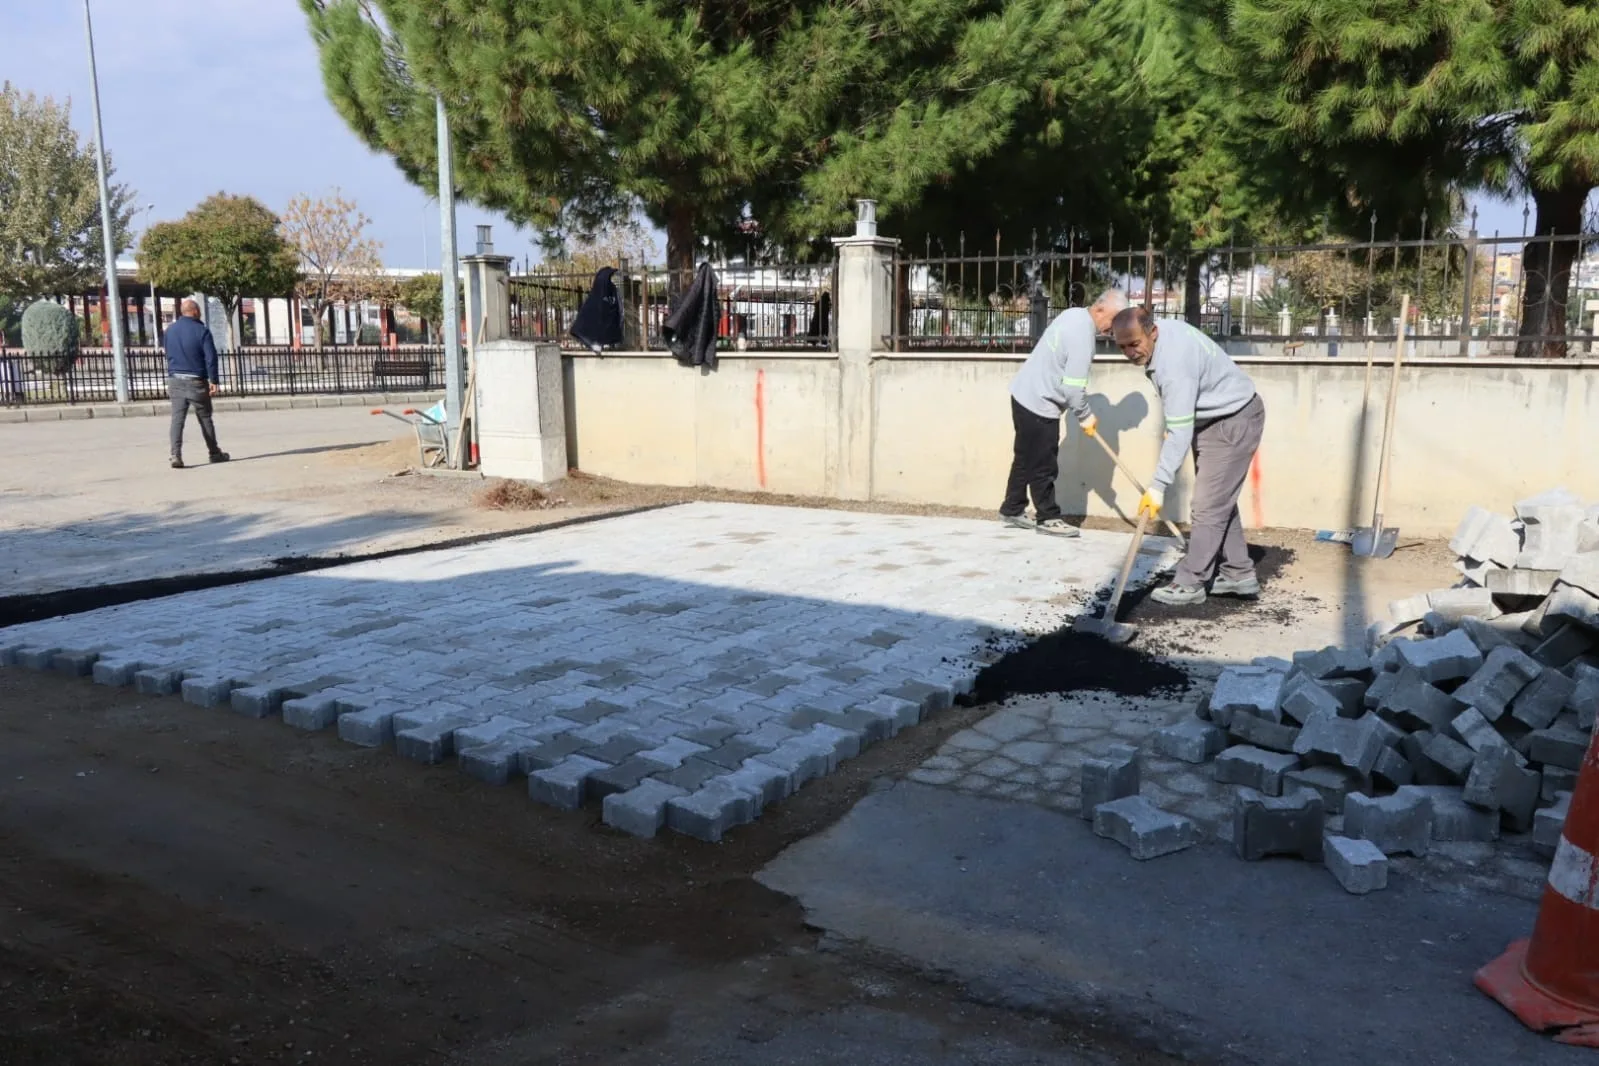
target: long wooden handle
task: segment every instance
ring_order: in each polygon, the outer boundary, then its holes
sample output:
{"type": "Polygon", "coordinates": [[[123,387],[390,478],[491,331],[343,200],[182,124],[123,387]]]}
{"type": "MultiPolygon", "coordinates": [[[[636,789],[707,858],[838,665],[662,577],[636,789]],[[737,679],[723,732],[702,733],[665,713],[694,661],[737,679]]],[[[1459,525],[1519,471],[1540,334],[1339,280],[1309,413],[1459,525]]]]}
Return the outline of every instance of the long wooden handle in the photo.
{"type": "Polygon", "coordinates": [[[1393,360],[1385,417],[1384,430],[1380,453],[1376,491],[1374,495],[1373,536],[1380,533],[1381,516],[1385,511],[1388,478],[1387,474],[1395,428],[1397,397],[1404,351],[1407,341],[1408,316],[1410,305],[1410,294],[1406,293],[1402,297],[1400,323],[1393,360]]]}
{"type": "Polygon", "coordinates": [[[1106,606],[1103,617],[1107,622],[1114,621],[1136,559],[1147,527],[1148,515],[1141,511],[1139,515],[1132,541],[1113,590],[1112,595],[1106,606]]]}
{"type": "MultiPolygon", "coordinates": [[[[1142,496],[1147,491],[1140,481],[1120,458],[1116,451],[1096,432],[1092,436],[1112,460],[1115,465],[1130,482],[1137,492],[1142,496]]],[[[1166,517],[1163,521],[1174,537],[1181,543],[1185,543],[1185,538],[1172,520],[1166,517]]]]}

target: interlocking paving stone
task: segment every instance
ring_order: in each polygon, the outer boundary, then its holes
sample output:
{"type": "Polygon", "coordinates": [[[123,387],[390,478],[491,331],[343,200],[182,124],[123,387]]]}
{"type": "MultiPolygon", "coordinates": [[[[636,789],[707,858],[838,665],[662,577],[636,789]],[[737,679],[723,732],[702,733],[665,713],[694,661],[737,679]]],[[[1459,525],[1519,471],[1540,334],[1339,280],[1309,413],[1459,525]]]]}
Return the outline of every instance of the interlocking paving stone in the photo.
{"type": "MultiPolygon", "coordinates": [[[[465,773],[496,783],[525,773],[534,799],[559,806],[634,792],[650,780],[683,791],[662,808],[665,826],[712,838],[858,752],[950,707],[994,656],[993,640],[1053,630],[1115,578],[1129,538],[1092,529],[1071,542],[1031,535],[989,521],[864,514],[727,504],[694,504],[522,536],[135,603],[10,628],[2,660],[46,670],[62,649],[83,649],[107,665],[95,679],[157,695],[190,692],[250,716],[281,714],[286,723],[366,746],[391,745],[425,763],[457,756],[465,773]],[[228,695],[211,684],[236,679],[228,695]]],[[[1142,584],[1175,557],[1170,551],[1141,554],[1134,579],[1142,584]]],[[[653,786],[635,797],[668,797],[653,786]]],[[[1015,750],[1036,761],[1036,745],[1015,750]]]]}

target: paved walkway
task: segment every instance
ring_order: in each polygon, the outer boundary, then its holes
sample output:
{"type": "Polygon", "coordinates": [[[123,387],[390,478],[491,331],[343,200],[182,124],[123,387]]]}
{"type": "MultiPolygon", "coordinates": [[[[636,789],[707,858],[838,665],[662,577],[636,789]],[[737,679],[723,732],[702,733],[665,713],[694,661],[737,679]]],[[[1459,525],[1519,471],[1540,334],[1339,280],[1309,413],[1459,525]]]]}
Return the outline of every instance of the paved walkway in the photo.
{"type": "MultiPolygon", "coordinates": [[[[629,831],[652,834],[660,824],[711,840],[875,740],[891,736],[966,691],[1000,635],[1053,629],[1116,574],[1128,537],[1095,531],[1071,541],[1006,529],[993,522],[717,504],[693,504],[564,529],[149,601],[4,630],[0,652],[23,665],[95,673],[96,679],[260,715],[275,713],[303,729],[333,728],[355,744],[393,743],[403,754],[431,763],[460,752],[462,768],[493,782],[527,772],[533,798],[563,807],[606,797],[606,820],[629,831]]],[[[1146,579],[1169,548],[1154,540],[1136,572],[1146,579]]]]}

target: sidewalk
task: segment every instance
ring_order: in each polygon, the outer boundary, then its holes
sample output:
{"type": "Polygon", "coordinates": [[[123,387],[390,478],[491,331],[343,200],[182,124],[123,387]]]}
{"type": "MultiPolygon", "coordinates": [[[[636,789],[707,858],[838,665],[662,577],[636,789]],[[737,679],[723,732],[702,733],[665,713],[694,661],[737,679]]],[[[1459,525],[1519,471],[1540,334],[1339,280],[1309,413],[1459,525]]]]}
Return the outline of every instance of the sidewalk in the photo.
{"type": "MultiPolygon", "coordinates": [[[[229,397],[225,392],[213,401],[213,410],[217,413],[343,407],[367,407],[406,405],[432,405],[443,397],[442,391],[423,392],[229,397]]],[[[171,408],[166,400],[124,403],[60,404],[0,408],[0,424],[31,423],[155,416],[166,416],[171,408]]]]}

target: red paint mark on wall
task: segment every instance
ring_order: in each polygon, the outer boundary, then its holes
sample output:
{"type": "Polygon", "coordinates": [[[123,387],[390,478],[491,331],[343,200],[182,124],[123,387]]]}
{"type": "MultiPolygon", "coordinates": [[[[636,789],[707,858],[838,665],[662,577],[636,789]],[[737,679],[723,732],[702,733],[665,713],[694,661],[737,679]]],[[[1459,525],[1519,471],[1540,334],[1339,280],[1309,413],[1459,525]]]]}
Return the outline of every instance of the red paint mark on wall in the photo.
{"type": "Polygon", "coordinates": [[[757,442],[756,460],[758,484],[764,490],[767,485],[765,457],[765,403],[764,370],[758,370],[755,389],[755,399],[757,442]]]}
{"type": "Polygon", "coordinates": [[[1250,482],[1252,490],[1252,523],[1255,528],[1263,528],[1265,524],[1263,514],[1262,468],[1260,454],[1258,450],[1252,461],[1250,472],[1250,482]]]}

